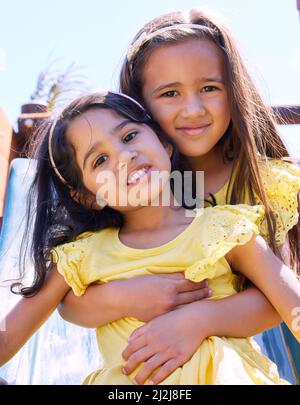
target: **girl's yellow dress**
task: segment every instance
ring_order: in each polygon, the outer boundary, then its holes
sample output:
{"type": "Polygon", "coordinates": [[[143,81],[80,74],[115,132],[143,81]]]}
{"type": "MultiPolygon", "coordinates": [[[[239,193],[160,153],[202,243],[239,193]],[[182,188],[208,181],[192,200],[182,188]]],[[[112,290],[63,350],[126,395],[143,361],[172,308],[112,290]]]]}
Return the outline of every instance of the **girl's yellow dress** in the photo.
{"type": "MultiPolygon", "coordinates": [[[[298,213],[298,201],[297,197],[300,190],[300,166],[276,159],[261,159],[260,164],[260,171],[267,196],[275,216],[277,228],[275,236],[275,240],[278,246],[284,245],[286,239],[287,233],[292,227],[298,223],[299,214],[298,213]]],[[[215,201],[217,205],[222,205],[227,204],[226,195],[229,184],[229,179],[220,190],[214,194],[215,201]]],[[[260,224],[259,231],[261,236],[268,241],[268,234],[267,223],[264,218],[260,224]]],[[[245,196],[244,204],[251,204],[249,196],[247,192],[245,196]]],[[[213,201],[212,198],[208,198],[205,206],[210,206],[213,201]]],[[[262,203],[256,196],[256,204],[262,203]]]]}
{"type": "MultiPolygon", "coordinates": [[[[235,246],[245,244],[253,235],[258,233],[258,226],[263,216],[263,208],[259,206],[238,205],[234,206],[225,205],[196,210],[196,216],[188,227],[174,239],[164,245],[149,249],[136,249],[125,246],[118,238],[118,229],[112,228],[92,233],[85,233],[79,236],[76,241],[59,246],[52,251],[53,262],[57,263],[57,268],[76,295],[82,295],[91,283],[106,283],[112,281],[150,274],[163,273],[184,272],[187,278],[194,281],[208,279],[210,288],[214,291],[211,299],[218,299],[235,294],[236,278],[224,256],[235,246]]],[[[233,338],[212,336],[205,340],[190,360],[164,380],[162,384],[180,385],[178,384],[288,384],[278,376],[276,365],[263,355],[252,338],[233,338]]],[[[136,328],[140,327],[144,323],[130,317],[118,320],[96,329],[98,343],[103,359],[103,367],[93,373],[85,380],[85,384],[131,384],[137,370],[129,376],[125,376],[122,372],[123,361],[121,353],[126,347],[128,338],[136,328]]]]}

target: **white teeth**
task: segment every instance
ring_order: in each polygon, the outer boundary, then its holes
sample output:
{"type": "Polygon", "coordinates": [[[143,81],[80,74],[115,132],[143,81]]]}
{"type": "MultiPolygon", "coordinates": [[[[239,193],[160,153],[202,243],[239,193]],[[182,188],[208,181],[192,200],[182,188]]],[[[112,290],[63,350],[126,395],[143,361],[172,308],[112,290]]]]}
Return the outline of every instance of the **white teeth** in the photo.
{"type": "Polygon", "coordinates": [[[140,169],[132,173],[128,178],[128,184],[130,184],[134,183],[145,174],[147,170],[146,168],[141,168],[143,169],[140,169]]]}

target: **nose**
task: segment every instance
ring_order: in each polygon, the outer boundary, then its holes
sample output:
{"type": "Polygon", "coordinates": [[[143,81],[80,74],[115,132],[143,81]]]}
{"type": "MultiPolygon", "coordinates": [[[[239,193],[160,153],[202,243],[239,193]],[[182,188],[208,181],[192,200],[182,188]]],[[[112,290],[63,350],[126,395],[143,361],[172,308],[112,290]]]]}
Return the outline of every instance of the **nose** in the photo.
{"type": "Polygon", "coordinates": [[[135,151],[127,150],[123,150],[119,155],[119,168],[121,169],[126,166],[130,163],[135,160],[137,156],[137,152],[135,151]]]}
{"type": "Polygon", "coordinates": [[[185,98],[181,113],[184,118],[196,118],[199,116],[204,116],[206,112],[203,102],[201,98],[200,94],[194,94],[185,98]]]}

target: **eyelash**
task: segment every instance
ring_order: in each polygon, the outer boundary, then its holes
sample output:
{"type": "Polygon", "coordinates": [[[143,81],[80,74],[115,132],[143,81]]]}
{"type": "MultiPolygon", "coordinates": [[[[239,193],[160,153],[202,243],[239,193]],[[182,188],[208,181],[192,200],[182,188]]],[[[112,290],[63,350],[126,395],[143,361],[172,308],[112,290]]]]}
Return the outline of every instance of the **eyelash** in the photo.
{"type": "Polygon", "coordinates": [[[204,87],[201,89],[201,92],[205,92],[203,93],[209,92],[213,90],[217,90],[219,89],[215,86],[213,85],[209,85],[204,87]],[[210,89],[210,91],[202,91],[205,89],[210,89]]]}
{"type": "Polygon", "coordinates": [[[132,138],[127,142],[124,143],[126,143],[130,142],[133,138],[134,140],[138,133],[138,131],[132,131],[130,132],[123,137],[122,140],[124,141],[128,136],[133,135],[135,136],[132,138]]]}
{"type": "MultiPolygon", "coordinates": [[[[178,91],[174,90],[170,90],[166,92],[161,94],[161,98],[162,97],[170,98],[175,97],[175,92],[177,96],[178,95],[178,91]]],[[[213,85],[209,85],[204,87],[203,87],[200,92],[203,93],[205,93],[210,92],[214,90],[218,90],[218,87],[217,87],[213,85]],[[206,89],[211,89],[208,91],[203,91],[206,89]]]]}
{"type": "Polygon", "coordinates": [[[108,156],[106,155],[102,155],[98,157],[97,158],[94,163],[93,165],[93,169],[95,169],[100,165],[104,163],[108,158],[108,156]],[[103,158],[106,157],[106,159],[99,164],[98,163],[102,157],[103,158]]]}
{"type": "MultiPolygon", "coordinates": [[[[122,138],[122,140],[124,143],[128,143],[136,137],[138,133],[138,131],[131,131],[122,138]],[[133,138],[132,138],[127,141],[126,140],[127,137],[131,135],[134,135],[133,138]]],[[[102,155],[98,157],[97,158],[93,165],[93,169],[95,169],[102,164],[108,159],[108,156],[106,155],[102,155]],[[106,159],[99,163],[100,160],[105,157],[106,159]]]]}
{"type": "Polygon", "coordinates": [[[170,98],[175,96],[174,92],[175,93],[179,93],[178,92],[174,90],[170,90],[166,92],[162,94],[161,93],[161,97],[168,97],[166,98],[170,97],[170,98]],[[169,94],[172,93],[172,96],[169,94]]]}

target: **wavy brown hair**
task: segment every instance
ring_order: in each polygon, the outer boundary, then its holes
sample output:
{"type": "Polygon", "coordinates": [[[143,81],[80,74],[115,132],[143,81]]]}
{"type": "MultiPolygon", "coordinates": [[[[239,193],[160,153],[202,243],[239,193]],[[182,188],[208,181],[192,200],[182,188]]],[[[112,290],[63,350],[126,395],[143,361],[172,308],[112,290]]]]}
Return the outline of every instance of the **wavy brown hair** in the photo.
{"type": "MultiPolygon", "coordinates": [[[[120,91],[131,96],[140,102],[146,104],[142,96],[143,84],[143,70],[152,52],[158,47],[181,43],[192,38],[204,38],[213,42],[220,50],[223,56],[225,71],[225,83],[227,88],[231,114],[231,124],[221,140],[224,159],[233,159],[233,168],[227,191],[226,202],[230,204],[244,203],[247,192],[250,197],[251,204],[257,203],[255,195],[265,207],[269,238],[268,242],[275,253],[280,256],[277,244],[275,239],[276,225],[275,215],[267,198],[260,171],[259,161],[263,158],[279,159],[290,156],[280,137],[272,111],[263,102],[243,62],[230,32],[217,18],[198,9],[193,9],[188,12],[178,12],[166,14],[158,17],[146,24],[137,34],[133,40],[132,45],[143,35],[145,39],[140,44],[123,63],[120,75],[120,91]],[[178,25],[178,29],[174,29],[153,35],[147,41],[147,35],[165,27],[178,25]],[[182,27],[177,24],[196,24],[204,28],[198,29],[182,27]]],[[[299,221],[288,233],[288,237],[290,252],[290,264],[300,275],[300,251],[299,247],[300,235],[299,221]]]]}

